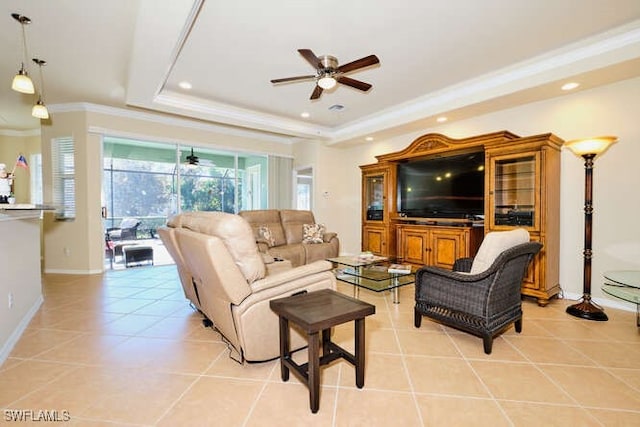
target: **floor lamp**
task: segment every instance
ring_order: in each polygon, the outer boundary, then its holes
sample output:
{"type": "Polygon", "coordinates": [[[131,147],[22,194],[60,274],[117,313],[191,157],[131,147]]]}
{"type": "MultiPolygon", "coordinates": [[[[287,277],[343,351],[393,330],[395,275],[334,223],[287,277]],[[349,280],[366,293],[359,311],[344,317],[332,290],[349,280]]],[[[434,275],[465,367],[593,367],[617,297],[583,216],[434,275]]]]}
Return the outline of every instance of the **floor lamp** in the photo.
{"type": "Polygon", "coordinates": [[[593,208],[592,201],[593,179],[592,175],[593,171],[594,160],[597,155],[602,153],[612,144],[617,141],[617,137],[607,136],[593,138],[569,141],[564,145],[568,148],[575,154],[585,159],[585,181],[584,230],[584,250],[583,255],[584,259],[583,276],[583,292],[582,301],[576,304],[567,307],[566,312],[571,315],[589,320],[602,321],[607,321],[608,318],[603,309],[591,301],[591,279],[592,273],[591,269],[592,249],[592,222],[593,208]]]}

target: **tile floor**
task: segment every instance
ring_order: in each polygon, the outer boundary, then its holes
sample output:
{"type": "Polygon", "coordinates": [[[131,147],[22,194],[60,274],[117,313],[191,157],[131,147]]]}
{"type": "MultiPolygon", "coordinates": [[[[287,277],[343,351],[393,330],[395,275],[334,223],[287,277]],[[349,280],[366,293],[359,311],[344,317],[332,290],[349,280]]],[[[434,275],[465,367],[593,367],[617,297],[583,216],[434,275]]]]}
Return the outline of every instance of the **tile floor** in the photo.
{"type": "MultiPolygon", "coordinates": [[[[635,313],[608,309],[609,322],[593,322],[572,318],[564,313],[568,301],[558,300],[543,308],[526,300],[522,335],[509,329],[495,341],[492,356],[483,354],[481,340],[424,319],[421,329],[413,328],[412,287],[401,290],[401,304],[392,304],[389,296],[360,291],[360,298],[375,304],[377,312],[366,320],[367,364],[364,390],[355,388],[353,368],[342,360],[323,369],[320,409],[316,415],[309,412],[307,390],[293,377],[287,384],[280,381],[278,362],[240,365],[228,358],[228,350],[215,331],[203,327],[200,315],[192,311],[183,297],[174,266],[134,268],[95,276],[46,275],[44,282],[45,302],[0,370],[0,424],[27,425],[8,421],[5,409],[49,410],[66,411],[71,421],[55,425],[108,426],[455,426],[640,426],[640,334],[635,325],[635,313]]],[[[335,340],[352,351],[352,325],[343,325],[335,330],[335,340]]],[[[339,290],[351,295],[352,289],[346,285],[339,290]]]]}

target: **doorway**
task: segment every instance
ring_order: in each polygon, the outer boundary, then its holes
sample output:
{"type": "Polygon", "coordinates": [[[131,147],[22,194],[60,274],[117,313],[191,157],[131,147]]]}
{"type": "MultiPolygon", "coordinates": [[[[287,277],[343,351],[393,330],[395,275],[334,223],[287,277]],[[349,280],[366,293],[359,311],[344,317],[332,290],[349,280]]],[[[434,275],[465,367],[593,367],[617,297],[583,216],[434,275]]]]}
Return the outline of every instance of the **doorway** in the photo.
{"type": "Polygon", "coordinates": [[[298,210],[313,210],[313,168],[310,166],[306,166],[294,169],[294,189],[295,187],[293,205],[298,210]]]}

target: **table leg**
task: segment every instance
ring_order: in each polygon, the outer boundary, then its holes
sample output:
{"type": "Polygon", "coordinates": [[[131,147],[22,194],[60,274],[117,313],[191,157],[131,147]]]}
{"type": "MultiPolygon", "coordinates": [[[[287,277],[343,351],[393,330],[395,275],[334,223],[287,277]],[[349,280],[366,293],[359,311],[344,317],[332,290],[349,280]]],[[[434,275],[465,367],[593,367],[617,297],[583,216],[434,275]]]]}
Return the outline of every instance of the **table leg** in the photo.
{"type": "Polygon", "coordinates": [[[310,396],[310,408],[313,413],[317,413],[319,406],[320,373],[319,372],[319,341],[318,332],[308,334],[308,385],[310,396]]]}
{"type": "Polygon", "coordinates": [[[286,359],[290,359],[290,335],[289,322],[287,318],[279,316],[280,340],[280,355],[281,377],[284,382],[289,381],[289,369],[284,362],[286,359]]]}
{"type": "Polygon", "coordinates": [[[329,329],[324,329],[322,332],[322,355],[325,356],[329,354],[330,352],[329,345],[331,337],[331,328],[327,328],[329,329]]]}
{"type": "Polygon", "coordinates": [[[391,291],[392,293],[392,302],[395,304],[399,304],[399,292],[398,277],[394,277],[393,280],[393,287],[391,291]]]}
{"type": "Polygon", "coordinates": [[[361,389],[364,385],[365,361],[365,318],[355,319],[355,357],[356,365],[355,363],[356,375],[356,386],[361,389]]]}

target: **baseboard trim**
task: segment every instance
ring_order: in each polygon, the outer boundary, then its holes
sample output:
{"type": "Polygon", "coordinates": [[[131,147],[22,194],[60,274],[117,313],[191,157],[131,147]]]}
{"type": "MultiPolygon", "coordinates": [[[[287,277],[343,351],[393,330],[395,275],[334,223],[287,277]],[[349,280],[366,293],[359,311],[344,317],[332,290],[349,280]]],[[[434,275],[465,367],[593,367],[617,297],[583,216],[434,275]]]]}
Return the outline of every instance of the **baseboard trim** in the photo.
{"type": "Polygon", "coordinates": [[[2,365],[8,357],[10,353],[28,326],[30,322],[45,300],[41,294],[33,305],[18,324],[16,328],[4,344],[0,350],[0,365],[2,365]]]}
{"type": "MultiPolygon", "coordinates": [[[[594,299],[592,295],[592,301],[601,306],[610,308],[615,309],[619,309],[624,311],[635,312],[636,310],[635,304],[630,303],[626,303],[623,301],[618,301],[606,298],[595,298],[594,299]]],[[[564,299],[569,300],[573,300],[577,301],[582,298],[582,294],[572,293],[564,293],[564,299]]]]}

